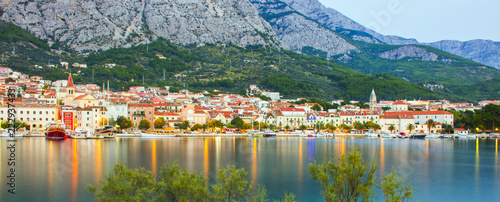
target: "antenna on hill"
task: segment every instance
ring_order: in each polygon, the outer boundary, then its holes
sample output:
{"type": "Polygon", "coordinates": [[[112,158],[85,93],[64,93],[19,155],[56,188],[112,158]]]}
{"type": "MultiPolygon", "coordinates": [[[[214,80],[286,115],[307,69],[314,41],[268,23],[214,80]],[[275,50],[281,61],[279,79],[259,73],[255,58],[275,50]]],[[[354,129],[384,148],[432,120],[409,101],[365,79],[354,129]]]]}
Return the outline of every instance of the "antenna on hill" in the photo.
{"type": "Polygon", "coordinates": [[[15,56],[16,53],[15,44],[13,47],[13,52],[12,52],[15,56]]]}
{"type": "Polygon", "coordinates": [[[94,69],[92,69],[92,83],[94,83],[94,69]]]}
{"type": "Polygon", "coordinates": [[[165,68],[163,71],[163,80],[166,80],[165,75],[165,68]]]}
{"type": "Polygon", "coordinates": [[[143,82],[142,82],[144,86],[144,73],[142,77],[143,82]]]}

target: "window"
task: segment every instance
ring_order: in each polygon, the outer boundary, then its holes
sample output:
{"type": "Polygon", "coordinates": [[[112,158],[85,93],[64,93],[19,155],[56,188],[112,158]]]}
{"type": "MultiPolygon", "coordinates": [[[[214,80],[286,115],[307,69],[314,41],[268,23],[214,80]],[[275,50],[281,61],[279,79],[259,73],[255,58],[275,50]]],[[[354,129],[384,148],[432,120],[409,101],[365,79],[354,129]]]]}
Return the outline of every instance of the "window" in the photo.
{"type": "Polygon", "coordinates": [[[27,111],[27,114],[29,114],[29,111],[27,111]]]}
{"type": "Polygon", "coordinates": [[[33,114],[36,114],[36,111],[33,111],[33,114]]]}
{"type": "Polygon", "coordinates": [[[48,118],[46,118],[46,121],[48,121],[48,118]]]}
{"type": "Polygon", "coordinates": [[[48,115],[48,111],[46,111],[46,115],[48,115]]]}

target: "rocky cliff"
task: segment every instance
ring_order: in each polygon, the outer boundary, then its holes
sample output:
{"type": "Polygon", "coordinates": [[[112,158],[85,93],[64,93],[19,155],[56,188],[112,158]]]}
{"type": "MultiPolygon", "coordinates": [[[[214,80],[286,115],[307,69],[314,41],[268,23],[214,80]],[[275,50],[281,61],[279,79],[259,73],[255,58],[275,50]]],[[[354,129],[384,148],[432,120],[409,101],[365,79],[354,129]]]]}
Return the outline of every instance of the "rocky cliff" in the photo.
{"type": "Polygon", "coordinates": [[[344,15],[336,10],[331,8],[327,8],[317,0],[281,0],[286,3],[292,8],[303,14],[309,18],[313,19],[325,26],[349,37],[356,40],[373,43],[381,43],[401,45],[412,44],[416,44],[419,42],[414,39],[408,39],[396,36],[385,36],[367,28],[344,15]]]}
{"type": "Polygon", "coordinates": [[[175,43],[180,44],[230,42],[244,46],[248,44],[268,44],[272,46],[279,46],[279,41],[275,36],[269,24],[260,17],[254,7],[246,0],[116,0],[77,0],[73,1],[63,0],[7,0],[0,2],[3,12],[1,19],[12,22],[29,31],[41,39],[46,39],[50,42],[58,41],[77,51],[82,52],[108,49],[114,47],[128,47],[136,44],[147,43],[159,37],[171,40],[175,43]]]}
{"type": "Polygon", "coordinates": [[[331,55],[335,55],[347,53],[358,49],[336,33],[313,20],[303,15],[279,0],[251,0],[251,3],[255,6],[259,13],[266,21],[270,23],[274,31],[283,44],[287,45],[292,51],[301,52],[303,47],[310,47],[327,52],[331,55]]]}
{"type": "Polygon", "coordinates": [[[446,40],[427,44],[428,45],[448,52],[469,59],[500,69],[500,42],[494,42],[490,40],[475,40],[463,42],[457,41],[446,40]]]}
{"type": "Polygon", "coordinates": [[[416,58],[420,60],[427,61],[438,61],[438,55],[432,52],[430,52],[423,48],[410,45],[406,46],[403,46],[399,48],[388,51],[378,54],[379,57],[390,60],[399,60],[408,58],[416,58]]]}

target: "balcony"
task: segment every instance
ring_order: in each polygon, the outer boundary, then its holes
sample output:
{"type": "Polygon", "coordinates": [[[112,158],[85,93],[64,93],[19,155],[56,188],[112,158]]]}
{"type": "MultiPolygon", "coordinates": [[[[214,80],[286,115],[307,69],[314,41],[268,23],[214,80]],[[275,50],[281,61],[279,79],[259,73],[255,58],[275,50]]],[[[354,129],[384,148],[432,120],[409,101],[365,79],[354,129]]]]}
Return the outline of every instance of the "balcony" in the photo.
{"type": "Polygon", "coordinates": [[[144,116],[147,114],[141,113],[133,113],[133,116],[144,116]]]}

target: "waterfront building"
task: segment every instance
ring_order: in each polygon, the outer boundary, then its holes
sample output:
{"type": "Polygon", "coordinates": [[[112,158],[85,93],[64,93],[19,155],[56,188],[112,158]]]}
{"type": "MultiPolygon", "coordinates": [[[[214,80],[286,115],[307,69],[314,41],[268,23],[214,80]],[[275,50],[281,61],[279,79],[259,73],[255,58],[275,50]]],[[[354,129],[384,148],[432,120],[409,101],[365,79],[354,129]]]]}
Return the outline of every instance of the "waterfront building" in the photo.
{"type": "Polygon", "coordinates": [[[408,111],[408,104],[405,102],[401,100],[397,101],[391,104],[391,111],[408,111]]]}
{"type": "Polygon", "coordinates": [[[407,129],[410,124],[416,127],[415,120],[414,116],[411,114],[403,114],[385,115],[385,114],[380,116],[380,121],[381,131],[388,133],[398,133],[403,132],[410,135],[411,131],[407,129]],[[390,126],[393,125],[395,129],[394,131],[389,130],[390,126]]]}
{"type": "Polygon", "coordinates": [[[81,107],[76,108],[76,118],[78,127],[84,128],[85,129],[92,130],[100,128],[104,126],[108,125],[109,122],[108,115],[106,107],[100,106],[88,106],[84,108],[79,108],[81,107]]]}
{"type": "Polygon", "coordinates": [[[153,127],[154,121],[155,108],[153,104],[149,103],[130,103],[128,106],[128,112],[127,117],[131,120],[136,128],[139,124],[141,120],[147,120],[151,123],[151,127],[153,127]]]}
{"type": "MultiPolygon", "coordinates": [[[[16,120],[24,122],[28,124],[32,130],[41,129],[45,129],[47,123],[51,121],[55,121],[56,115],[56,109],[55,105],[41,104],[31,104],[15,103],[16,115],[16,120]]],[[[0,108],[0,121],[4,121],[8,119],[8,106],[3,104],[0,108]]]]}

